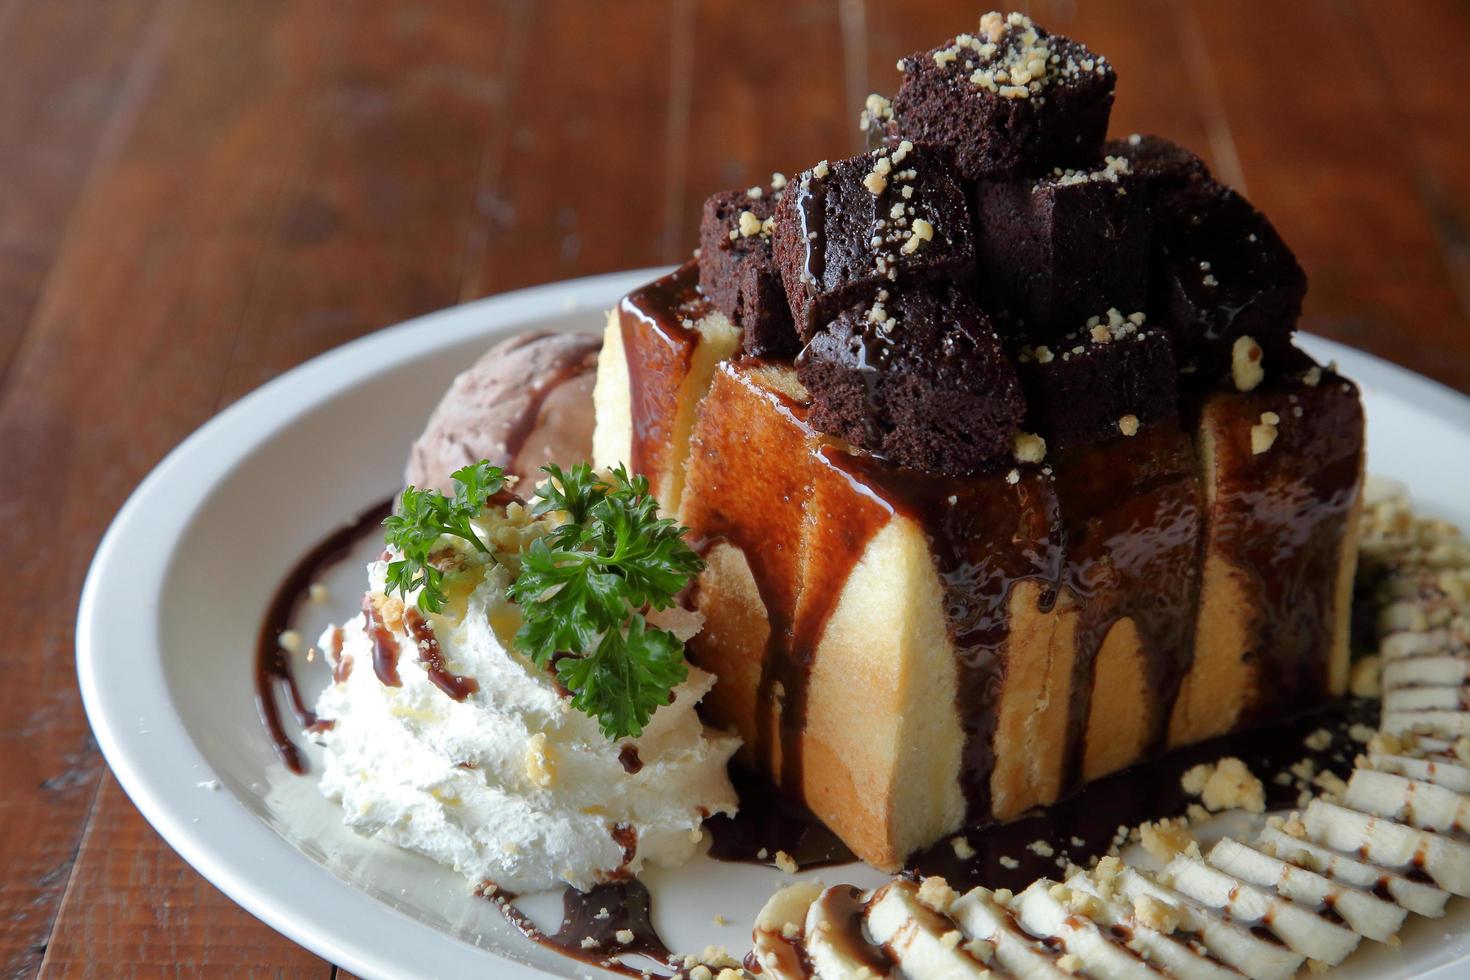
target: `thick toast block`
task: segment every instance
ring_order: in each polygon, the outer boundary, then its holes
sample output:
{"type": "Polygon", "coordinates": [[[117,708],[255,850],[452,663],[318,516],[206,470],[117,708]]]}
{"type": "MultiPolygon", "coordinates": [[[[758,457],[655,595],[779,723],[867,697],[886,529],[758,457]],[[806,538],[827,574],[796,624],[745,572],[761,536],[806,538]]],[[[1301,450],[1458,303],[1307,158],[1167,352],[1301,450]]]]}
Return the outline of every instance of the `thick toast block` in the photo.
{"type": "Polygon", "coordinates": [[[1073,682],[1063,786],[1046,790],[1052,797],[1160,751],[1165,745],[1171,708],[1193,658],[1195,616],[1199,594],[1199,551],[1202,527],[1202,500],[1193,445],[1175,420],[1169,419],[1143,428],[1132,436],[1056,452],[1052,459],[1067,544],[1052,658],[1070,666],[1073,682]]]}
{"type": "Polygon", "coordinates": [[[609,314],[594,395],[596,424],[593,435],[593,464],[601,468],[624,464],[633,472],[644,474],[664,513],[676,514],[683,489],[689,437],[698,405],[705,395],[715,366],[734,355],[740,345],[741,331],[697,291],[697,265],[690,261],[671,274],[625,296],[609,314]]]}
{"type": "Polygon", "coordinates": [[[1364,461],[1363,414],[1356,386],[1337,375],[1315,369],[1306,376],[1315,383],[1283,378],[1248,393],[1215,392],[1206,396],[1198,409],[1195,437],[1201,468],[1206,513],[1200,600],[1193,666],[1186,677],[1170,723],[1170,745],[1184,745],[1346,692],[1349,622],[1364,461]]]}
{"type": "Polygon", "coordinates": [[[710,561],[693,592],[694,606],[706,616],[706,629],[690,643],[690,658],[722,679],[706,702],[713,721],[736,729],[745,740],[745,756],[821,817],[864,859],[895,869],[907,854],[978,815],[1013,816],[1042,801],[1035,787],[1057,784],[1066,712],[1047,714],[1050,616],[1061,552],[1051,480],[1039,470],[955,480],[903,471],[854,451],[812,429],[791,369],[737,361],[719,368],[696,425],[681,518],[710,561]]]}

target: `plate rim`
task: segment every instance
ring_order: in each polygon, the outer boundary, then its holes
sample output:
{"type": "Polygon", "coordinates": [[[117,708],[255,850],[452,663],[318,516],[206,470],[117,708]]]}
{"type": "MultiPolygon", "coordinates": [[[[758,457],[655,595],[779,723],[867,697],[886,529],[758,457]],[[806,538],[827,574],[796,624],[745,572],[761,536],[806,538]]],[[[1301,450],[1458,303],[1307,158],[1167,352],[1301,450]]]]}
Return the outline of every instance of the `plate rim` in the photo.
{"type": "MultiPolygon", "coordinates": [[[[76,665],[83,706],[101,752],[124,791],[150,824],[182,858],[231,899],[278,932],[333,963],[365,977],[450,976],[485,967],[491,955],[501,976],[545,977],[538,968],[451,936],[394,908],[310,860],[228,792],[179,791],[212,778],[212,770],[175,710],[160,657],[158,616],[142,615],[130,641],[106,632],[110,612],[130,609],[157,612],[156,595],[197,507],[245,455],[302,414],[391,367],[393,356],[406,348],[425,354],[461,342],[489,321],[508,330],[551,311],[606,310],[626,291],[669,270],[666,266],[595,275],[534,286],[435,311],[372,332],[316,356],[264,383],[203,423],[154,466],[119,509],[97,547],[81,590],[76,623],[76,665]],[[391,916],[374,930],[340,926],[358,913],[391,916]],[[279,861],[292,882],[288,893],[260,879],[279,861]],[[127,672],[128,699],[108,695],[109,685],[119,680],[119,672],[127,672]],[[204,466],[206,492],[189,494],[204,466]],[[158,527],[167,529],[165,547],[156,547],[158,527]],[[434,956],[425,956],[423,942],[433,943],[434,956]]],[[[1352,364],[1371,377],[1358,382],[1470,431],[1470,396],[1369,353],[1306,333],[1299,335],[1316,356],[1352,364]]]]}

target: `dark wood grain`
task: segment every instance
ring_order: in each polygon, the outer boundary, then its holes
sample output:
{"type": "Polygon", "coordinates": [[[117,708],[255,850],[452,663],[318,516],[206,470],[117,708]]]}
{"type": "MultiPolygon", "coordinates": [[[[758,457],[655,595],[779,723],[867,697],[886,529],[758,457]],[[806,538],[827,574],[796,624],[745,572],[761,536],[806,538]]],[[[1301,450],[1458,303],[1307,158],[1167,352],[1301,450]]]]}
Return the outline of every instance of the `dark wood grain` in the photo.
{"type": "MultiPolygon", "coordinates": [[[[74,689],[71,622],[88,555],[115,509],[152,464],[215,410],[238,323],[248,305],[250,277],[239,273],[258,264],[290,166],[307,132],[303,106],[316,85],[328,4],[281,2],[195,4],[183,10],[170,29],[148,93],[117,132],[109,159],[92,176],[67,230],[0,408],[0,437],[11,478],[0,508],[7,530],[0,538],[0,557],[7,567],[35,570],[13,578],[0,601],[12,634],[0,653],[0,720],[6,749],[0,756],[0,849],[6,871],[0,956],[7,973],[24,972],[38,960],[94,798],[99,766],[74,689]]],[[[103,902],[103,893],[71,889],[74,901],[103,902]]],[[[205,936],[216,924],[201,918],[192,923],[205,936]]]]}
{"type": "MultiPolygon", "coordinates": [[[[1325,0],[1280,5],[1271,12],[1269,31],[1240,13],[1240,5],[1221,1],[1179,7],[1179,17],[1198,17],[1210,51],[1251,199],[1268,214],[1298,255],[1311,281],[1306,310],[1309,327],[1462,388],[1470,387],[1470,325],[1445,262],[1444,244],[1420,187],[1420,175],[1405,148],[1406,126],[1385,95],[1383,73],[1370,51],[1383,30],[1366,37],[1339,4],[1325,0]]],[[[1468,119],[1463,92],[1458,119],[1468,119]]]]}
{"type": "MultiPolygon", "coordinates": [[[[580,0],[0,0],[0,442],[12,482],[0,502],[0,562],[24,570],[0,594],[8,641],[0,651],[0,976],[91,976],[217,975],[350,978],[270,932],[194,874],[151,832],[101,766],[74,693],[71,623],[82,576],[103,528],[135,482],[176,442],[225,404],[303,359],[383,325],[464,299],[567,277],[678,260],[692,247],[703,197],[860,149],[855,120],[867,91],[893,92],[896,58],[976,25],[980,8],[961,2],[580,0]]],[[[1413,30],[1387,30],[1384,9],[1358,1],[1035,0],[1029,12],[1110,56],[1121,75],[1113,132],[1155,131],[1189,144],[1268,212],[1298,252],[1313,282],[1307,325],[1470,390],[1470,149],[1460,124],[1470,116],[1470,91],[1450,69],[1470,58],[1470,13],[1460,0],[1415,3],[1413,30]]]]}
{"type": "Polygon", "coordinates": [[[67,977],[152,978],[175,973],[179,967],[214,978],[277,978],[281,980],[327,980],[331,968],[317,957],[283,939],[263,923],[244,913],[162,844],[110,775],[104,776],[96,801],[97,813],[107,817],[90,821],[45,958],[46,974],[67,977]]]}
{"type": "Polygon", "coordinates": [[[168,35],[171,4],[158,0],[125,0],[100,6],[90,0],[58,0],[48,3],[11,1],[0,5],[0,199],[0,392],[4,385],[44,281],[58,250],[70,215],[104,144],[110,146],[126,127],[129,115],[149,91],[150,75],[168,35]]]}
{"type": "Polygon", "coordinates": [[[623,0],[607,18],[587,16],[587,7],[574,3],[536,3],[527,8],[526,34],[515,56],[511,105],[501,137],[488,148],[475,198],[462,285],[464,299],[563,278],[672,261],[680,248],[669,239],[672,216],[681,205],[689,96],[693,66],[689,54],[695,11],[693,0],[623,0]]]}

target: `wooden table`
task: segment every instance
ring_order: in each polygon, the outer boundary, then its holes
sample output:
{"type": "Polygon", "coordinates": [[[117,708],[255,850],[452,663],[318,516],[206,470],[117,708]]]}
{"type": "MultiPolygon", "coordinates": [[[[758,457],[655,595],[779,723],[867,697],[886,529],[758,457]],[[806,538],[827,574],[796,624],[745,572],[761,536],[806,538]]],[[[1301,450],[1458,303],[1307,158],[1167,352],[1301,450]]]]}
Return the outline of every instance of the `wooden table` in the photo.
{"type": "MultiPolygon", "coordinates": [[[[869,90],[892,91],[895,58],[975,25],[974,3],[694,0],[0,0],[0,462],[12,485],[0,501],[4,637],[0,650],[0,975],[328,976],[338,972],[242,912],[172,854],[130,805],[97,753],[76,694],[71,632],[78,591],[96,542],[128,492],[171,446],[232,400],[302,360],[388,323],[490,293],[570,276],[676,261],[693,247],[700,203],[708,193],[860,150],[855,115],[869,90]]],[[[1270,215],[1310,272],[1309,327],[1470,391],[1470,100],[1459,69],[1470,56],[1470,8],[1461,0],[1384,5],[1352,0],[1086,3],[1031,3],[1036,18],[1107,53],[1121,76],[1113,129],[1157,131],[1193,146],[1270,215]]]]}

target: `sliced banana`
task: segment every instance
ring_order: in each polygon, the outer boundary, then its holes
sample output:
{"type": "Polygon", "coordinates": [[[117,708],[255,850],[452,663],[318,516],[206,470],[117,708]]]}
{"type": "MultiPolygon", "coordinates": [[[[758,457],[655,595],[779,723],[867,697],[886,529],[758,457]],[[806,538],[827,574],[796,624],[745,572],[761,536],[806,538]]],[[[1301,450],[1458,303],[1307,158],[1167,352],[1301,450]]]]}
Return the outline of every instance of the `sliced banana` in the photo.
{"type": "Polygon", "coordinates": [[[1240,972],[1214,957],[1202,943],[1194,944],[1175,938],[1171,933],[1179,911],[1154,899],[1154,905],[1144,907],[1153,913],[1150,925],[1131,903],[1127,904],[1114,897],[1105,897],[1094,881],[1084,873],[1079,872],[1067,879],[1067,886],[1075,892],[1083,892],[1095,898],[1098,904],[1089,907],[1089,917],[1126,942],[1128,946],[1178,980],[1240,980],[1240,972]]]}
{"type": "Polygon", "coordinates": [[[1404,825],[1390,820],[1318,799],[1309,804],[1302,817],[1311,840],[1339,851],[1355,852],[1370,861],[1395,869],[1413,869],[1426,874],[1440,887],[1453,894],[1463,896],[1470,895],[1470,846],[1443,836],[1404,825]]]}
{"type": "Polygon", "coordinates": [[[903,879],[897,879],[877,890],[866,911],[867,930],[873,941],[884,946],[904,977],[919,980],[930,978],[949,980],[981,979],[992,975],[987,965],[994,952],[988,945],[968,942],[953,921],[920,901],[918,885],[903,879]]]}
{"type": "Polygon", "coordinates": [[[1227,914],[1235,921],[1263,926],[1297,952],[1307,957],[1332,965],[1339,963],[1357,947],[1360,938],[1356,933],[1320,914],[1318,910],[1302,907],[1276,895],[1261,890],[1194,857],[1180,855],[1170,863],[1164,874],[1175,889],[1203,904],[1227,914]]]}
{"type": "Polygon", "coordinates": [[[1427,711],[1385,711],[1382,716],[1380,730],[1396,736],[1411,735],[1429,735],[1454,741],[1470,733],[1470,713],[1461,711],[1431,710],[1427,711]]]}
{"type": "Polygon", "coordinates": [[[1411,756],[1371,753],[1361,761],[1366,763],[1366,767],[1381,772],[1391,773],[1411,779],[1435,784],[1457,793],[1470,793],[1470,768],[1454,762],[1429,758],[1416,758],[1411,756]]]}
{"type": "Polygon", "coordinates": [[[1277,857],[1331,879],[1344,882],[1389,898],[1407,910],[1426,917],[1443,917],[1449,893],[1433,885],[1407,878],[1397,872],[1310,841],[1294,837],[1276,828],[1266,827],[1259,836],[1258,842],[1277,857]]]}
{"type": "Polygon", "coordinates": [[[768,901],[757,916],[753,937],[753,948],[763,976],[783,980],[804,980],[808,975],[799,946],[808,912],[821,893],[821,885],[803,881],[778,890],[768,901]]]}
{"type": "Polygon", "coordinates": [[[1464,655],[1470,652],[1470,648],[1463,638],[1447,629],[1439,629],[1422,632],[1403,632],[1384,636],[1380,643],[1379,653],[1385,664],[1402,659],[1446,655],[1464,655]]]}
{"type": "Polygon", "coordinates": [[[1360,936],[1385,942],[1399,931],[1408,913],[1404,908],[1353,887],[1336,883],[1324,876],[1301,868],[1227,837],[1218,842],[1206,857],[1209,864],[1243,881],[1265,888],[1273,888],[1277,894],[1299,906],[1331,911],[1360,936]]]}
{"type": "Polygon", "coordinates": [[[1057,954],[1022,931],[1016,924],[1009,910],[995,901],[995,893],[983,888],[975,888],[954,902],[950,909],[950,916],[958,923],[968,940],[987,942],[994,950],[993,962],[1000,968],[1022,980],[1065,980],[1071,975],[1059,966],[1057,954]]]}
{"type": "Polygon", "coordinates": [[[1411,686],[1385,691],[1382,701],[1384,711],[1404,712],[1417,711],[1461,711],[1470,706],[1470,689],[1459,687],[1437,686],[1411,686]]]}
{"type": "Polygon", "coordinates": [[[1436,784],[1376,770],[1360,768],[1352,774],[1343,802],[1349,807],[1379,816],[1394,819],[1420,829],[1442,833],[1463,832],[1470,823],[1470,797],[1436,784]]]}
{"type": "Polygon", "coordinates": [[[1130,868],[1125,868],[1116,876],[1117,891],[1130,901],[1138,902],[1141,896],[1147,896],[1178,909],[1180,914],[1178,930],[1197,934],[1212,954],[1247,976],[1261,980],[1285,980],[1294,976],[1306,957],[1277,942],[1266,939],[1221,916],[1201,903],[1130,868]]]}
{"type": "Polygon", "coordinates": [[[805,922],[805,944],[807,955],[819,978],[851,978],[855,980],[872,980],[893,975],[892,964],[884,950],[869,941],[862,927],[865,896],[861,889],[846,884],[826,888],[808,909],[805,922]]]}
{"type": "Polygon", "coordinates": [[[1136,953],[1102,932],[1088,914],[1088,906],[1100,904],[1096,898],[1085,892],[1074,892],[1066,886],[1049,879],[1038,879],[1012,902],[1022,927],[1037,938],[1058,941],[1067,952],[1077,957],[1086,976],[1095,980],[1157,980],[1157,973],[1136,953]]]}
{"type": "Polygon", "coordinates": [[[1387,692],[1429,685],[1460,686],[1470,682],[1470,658],[1459,656],[1442,656],[1430,655],[1396,660],[1385,663],[1382,670],[1382,688],[1387,692]]]}

